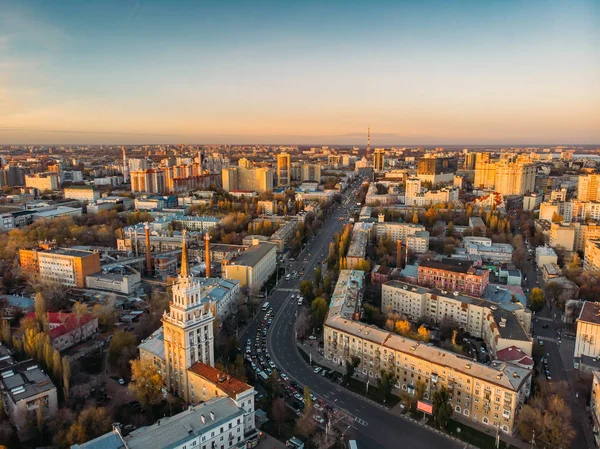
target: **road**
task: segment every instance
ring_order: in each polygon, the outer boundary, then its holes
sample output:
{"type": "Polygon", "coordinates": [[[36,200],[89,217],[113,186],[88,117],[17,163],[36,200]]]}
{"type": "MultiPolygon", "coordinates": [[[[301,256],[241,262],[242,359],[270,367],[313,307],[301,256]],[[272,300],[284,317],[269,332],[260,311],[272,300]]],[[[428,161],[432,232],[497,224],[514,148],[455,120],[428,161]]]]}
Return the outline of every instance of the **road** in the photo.
{"type": "MultiPolygon", "coordinates": [[[[285,281],[283,278],[268,299],[273,308],[274,318],[267,337],[267,347],[273,361],[279,369],[301,385],[307,385],[315,396],[324,400],[335,408],[340,409],[350,416],[350,424],[354,429],[351,434],[358,441],[360,449],[396,449],[400,445],[414,449],[424,449],[440,447],[453,449],[465,446],[407,420],[394,415],[385,408],[365,399],[314,373],[298,352],[295,339],[295,319],[298,306],[296,301],[291,298],[293,291],[297,291],[299,283],[305,279],[313,279],[314,274],[313,267],[327,256],[329,243],[334,235],[344,224],[339,218],[348,216],[348,210],[344,207],[338,207],[330,216],[321,230],[292,265],[291,270],[304,271],[304,275],[296,280],[285,281]]],[[[254,320],[241,337],[242,343],[256,332],[258,320],[254,320]]],[[[343,202],[348,201],[347,208],[353,208],[356,189],[355,187],[343,196],[343,202]]]]}

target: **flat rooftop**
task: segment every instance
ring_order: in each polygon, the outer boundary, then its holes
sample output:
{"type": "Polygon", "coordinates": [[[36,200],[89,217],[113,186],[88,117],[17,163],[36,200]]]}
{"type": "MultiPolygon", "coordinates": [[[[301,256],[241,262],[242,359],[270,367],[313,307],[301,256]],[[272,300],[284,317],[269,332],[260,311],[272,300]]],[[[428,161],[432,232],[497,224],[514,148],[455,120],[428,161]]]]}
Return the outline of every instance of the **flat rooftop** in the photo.
{"type": "Polygon", "coordinates": [[[236,257],[231,260],[232,265],[253,266],[257,265],[269,252],[276,248],[275,244],[270,243],[266,242],[261,242],[257,245],[253,245],[249,247],[245,251],[241,253],[236,257]]]}

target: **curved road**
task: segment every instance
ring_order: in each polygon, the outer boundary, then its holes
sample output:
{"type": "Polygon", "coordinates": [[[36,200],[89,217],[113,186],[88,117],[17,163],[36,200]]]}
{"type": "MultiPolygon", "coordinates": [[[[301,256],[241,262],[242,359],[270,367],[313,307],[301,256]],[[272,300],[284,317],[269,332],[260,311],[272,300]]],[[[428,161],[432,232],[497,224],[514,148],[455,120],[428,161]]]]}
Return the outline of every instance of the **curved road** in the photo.
{"type": "MultiPolygon", "coordinates": [[[[273,361],[278,368],[299,384],[309,386],[312,393],[345,412],[353,419],[349,423],[354,429],[354,438],[358,439],[360,449],[396,449],[401,446],[413,449],[444,448],[461,448],[466,446],[405,419],[394,415],[385,408],[347,390],[319,375],[314,373],[312,368],[306,363],[299,353],[295,341],[295,317],[298,306],[291,296],[303,279],[313,279],[314,274],[313,267],[322,260],[321,254],[327,255],[329,242],[336,232],[342,227],[343,223],[339,221],[339,217],[348,217],[345,207],[339,207],[329,218],[322,229],[293,264],[292,271],[304,269],[305,273],[299,280],[293,281],[282,280],[268,299],[272,305],[275,316],[268,333],[267,346],[273,361]],[[308,256],[308,262],[302,261],[308,256]]],[[[353,189],[343,197],[343,202],[349,198],[354,199],[356,190],[353,189]]],[[[350,201],[349,206],[354,208],[354,203],[350,201]]]]}

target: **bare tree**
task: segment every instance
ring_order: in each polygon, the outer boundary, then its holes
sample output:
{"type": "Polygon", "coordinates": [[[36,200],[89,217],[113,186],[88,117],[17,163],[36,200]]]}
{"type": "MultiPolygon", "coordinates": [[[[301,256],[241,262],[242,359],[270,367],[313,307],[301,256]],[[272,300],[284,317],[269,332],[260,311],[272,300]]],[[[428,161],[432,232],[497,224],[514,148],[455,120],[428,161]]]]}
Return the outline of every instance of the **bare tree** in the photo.
{"type": "Polygon", "coordinates": [[[287,409],[286,411],[286,406],[282,399],[278,398],[275,398],[272,403],[272,411],[273,417],[278,425],[278,435],[282,434],[281,433],[281,424],[285,421],[286,415],[287,409]]]}

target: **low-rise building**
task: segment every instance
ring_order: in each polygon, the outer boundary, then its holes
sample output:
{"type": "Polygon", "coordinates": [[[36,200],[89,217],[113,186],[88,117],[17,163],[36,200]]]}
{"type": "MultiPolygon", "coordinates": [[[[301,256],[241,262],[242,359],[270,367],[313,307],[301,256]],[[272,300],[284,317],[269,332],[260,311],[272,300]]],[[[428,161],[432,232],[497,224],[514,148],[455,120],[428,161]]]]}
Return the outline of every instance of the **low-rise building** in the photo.
{"type": "Polygon", "coordinates": [[[371,223],[359,222],[354,224],[351,241],[346,258],[347,262],[347,266],[350,270],[361,266],[366,260],[366,250],[373,225],[371,223]]]}
{"type": "Polygon", "coordinates": [[[455,291],[481,297],[489,282],[489,270],[473,266],[471,262],[451,259],[445,259],[442,261],[423,261],[418,268],[418,284],[427,287],[434,287],[443,290],[455,291]]]}
{"type": "Polygon", "coordinates": [[[191,231],[206,231],[217,226],[221,221],[219,218],[212,216],[176,216],[172,221],[173,225],[177,228],[184,229],[191,231]]]}
{"type": "Polygon", "coordinates": [[[131,269],[128,271],[121,271],[99,272],[86,276],[86,282],[87,288],[91,289],[104,290],[129,295],[135,292],[141,283],[141,274],[136,270],[131,269]]]}
{"type": "Polygon", "coordinates": [[[284,249],[286,244],[290,242],[294,237],[298,228],[299,223],[298,220],[293,219],[286,222],[269,238],[269,241],[277,246],[278,251],[282,252],[284,249]]]}
{"type": "Polygon", "coordinates": [[[100,193],[95,187],[91,186],[71,186],[64,188],[64,198],[69,199],[74,199],[83,202],[91,202],[96,201],[100,199],[100,193]]]}
{"type": "Polygon", "coordinates": [[[383,214],[379,214],[379,222],[375,224],[375,232],[377,239],[384,238],[390,239],[394,242],[401,240],[405,243],[408,236],[414,235],[419,232],[426,232],[426,229],[423,225],[411,223],[401,223],[385,222],[384,219],[383,214]]]}
{"type": "Polygon", "coordinates": [[[536,253],[535,258],[537,267],[540,267],[547,264],[556,264],[558,260],[558,257],[556,253],[553,248],[545,246],[541,247],[536,247],[536,253]]]}
{"type": "Polygon", "coordinates": [[[464,237],[463,240],[465,251],[472,256],[479,256],[484,262],[503,263],[512,262],[513,249],[512,245],[504,243],[493,243],[490,238],[482,237],[464,237]]]}
{"type": "Polygon", "coordinates": [[[32,431],[35,427],[30,424],[37,422],[37,410],[41,408],[41,415],[44,421],[54,419],[58,410],[57,389],[49,377],[33,359],[8,365],[0,372],[0,386],[5,412],[16,429],[21,439],[26,439],[32,436],[32,431]]]}
{"type": "MultiPolygon", "coordinates": [[[[49,335],[53,348],[58,351],[61,352],[89,339],[97,333],[98,329],[98,318],[90,313],[80,315],[75,313],[51,312],[47,312],[49,335]]],[[[35,320],[35,313],[30,313],[26,316],[35,320]]]]}
{"type": "Polygon", "coordinates": [[[148,449],[195,448],[202,449],[231,448],[246,448],[248,443],[255,447],[258,436],[255,428],[247,429],[245,423],[245,410],[237,405],[230,397],[216,397],[203,403],[193,406],[171,417],[162,418],[152,425],[139,428],[124,437],[118,427],[113,427],[112,431],[88,442],[71,446],[71,449],[148,449]]]}
{"type": "Polygon", "coordinates": [[[48,282],[58,283],[68,287],[75,287],[82,288],[86,286],[85,282],[87,276],[100,271],[100,258],[98,253],[94,251],[88,251],[65,248],[52,248],[47,250],[35,249],[21,249],[19,252],[21,267],[24,273],[33,274],[38,274],[41,280],[48,282]]]}
{"type": "Polygon", "coordinates": [[[259,290],[274,272],[276,268],[276,256],[277,246],[271,243],[261,242],[256,245],[252,245],[245,251],[241,253],[233,255],[222,260],[222,269],[223,277],[227,279],[233,279],[239,281],[241,288],[246,287],[251,290],[259,290]]]}
{"type": "Polygon", "coordinates": [[[418,231],[413,234],[407,235],[406,240],[406,248],[410,254],[419,254],[426,253],[429,249],[430,233],[427,231],[418,231]]]}

